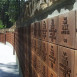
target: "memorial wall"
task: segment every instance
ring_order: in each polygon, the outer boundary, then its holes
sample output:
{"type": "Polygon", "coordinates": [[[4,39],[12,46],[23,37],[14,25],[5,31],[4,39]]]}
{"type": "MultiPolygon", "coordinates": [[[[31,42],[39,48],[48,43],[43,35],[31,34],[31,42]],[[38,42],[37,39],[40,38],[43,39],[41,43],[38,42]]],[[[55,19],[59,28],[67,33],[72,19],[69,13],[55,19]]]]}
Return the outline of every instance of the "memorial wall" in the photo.
{"type": "Polygon", "coordinates": [[[76,30],[77,22],[76,24],[77,20],[77,11],[72,11],[68,12],[64,14],[62,14],[58,16],[56,16],[52,18],[48,18],[43,20],[39,22],[35,22],[31,24],[31,45],[32,49],[31,47],[32,57],[32,72],[34,75],[34,71],[36,73],[37,77],[77,77],[77,63],[76,65],[77,61],[76,62],[77,58],[77,49],[76,51],[77,47],[76,42],[77,42],[76,37],[76,30]]]}
{"type": "Polygon", "coordinates": [[[15,47],[19,60],[23,75],[23,77],[77,77],[77,44],[77,33],[76,35],[77,29],[77,12],[76,10],[72,10],[72,11],[64,13],[54,17],[44,19],[40,21],[31,23],[31,24],[25,27],[17,28],[15,31],[15,47]]]}
{"type": "MultiPolygon", "coordinates": [[[[19,19],[16,23],[16,28],[14,32],[7,32],[5,38],[7,39],[3,39],[3,41],[4,42],[6,40],[12,44],[13,45],[17,55],[19,62],[20,67],[22,72],[23,77],[77,77],[77,11],[75,8],[73,11],[73,8],[77,6],[77,2],[76,1],[76,6],[74,5],[72,9],[71,7],[71,3],[72,4],[74,0],[38,0],[29,0],[31,1],[27,1],[24,6],[25,6],[25,11],[23,8],[23,13],[22,13],[20,18],[19,19]],[[58,13],[58,14],[55,13],[56,9],[58,13]],[[69,6],[69,10],[68,8],[69,6]]],[[[0,37],[4,37],[4,34],[0,34],[0,37]]],[[[2,40],[2,39],[0,39],[1,42],[2,40]]]]}

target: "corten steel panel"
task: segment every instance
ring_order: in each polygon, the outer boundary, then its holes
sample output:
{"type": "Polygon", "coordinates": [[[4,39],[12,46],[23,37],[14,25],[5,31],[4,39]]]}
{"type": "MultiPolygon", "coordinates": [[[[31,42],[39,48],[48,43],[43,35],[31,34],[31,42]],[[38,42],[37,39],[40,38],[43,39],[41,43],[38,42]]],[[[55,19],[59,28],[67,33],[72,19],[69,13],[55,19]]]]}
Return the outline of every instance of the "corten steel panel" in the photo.
{"type": "Polygon", "coordinates": [[[76,31],[75,29],[76,33],[75,42],[75,49],[77,49],[77,9],[76,11],[76,31]]]}
{"type": "Polygon", "coordinates": [[[36,54],[36,40],[37,42],[36,38],[33,38],[33,50],[36,54]]]}
{"type": "Polygon", "coordinates": [[[42,63],[41,59],[38,57],[37,58],[37,72],[39,75],[40,77],[40,74],[42,63]]]}
{"type": "Polygon", "coordinates": [[[32,60],[32,65],[35,69],[37,72],[37,66],[38,62],[37,61],[37,57],[33,51],[32,53],[32,57],[33,55],[32,60]]]}
{"type": "Polygon", "coordinates": [[[38,23],[36,21],[34,24],[34,38],[37,38],[38,34],[38,23]]]}
{"type": "Polygon", "coordinates": [[[45,19],[41,21],[41,25],[42,23],[41,28],[41,36],[42,40],[47,41],[48,41],[48,30],[47,19],[45,19]]]}
{"type": "Polygon", "coordinates": [[[48,21],[48,42],[51,42],[56,43],[57,39],[58,26],[59,25],[58,22],[59,24],[58,20],[58,16],[57,16],[53,18],[49,18],[48,21]]]}
{"type": "Polygon", "coordinates": [[[50,43],[48,43],[48,65],[53,71],[54,69],[54,72],[58,73],[58,46],[54,44],[50,43]]]}
{"type": "Polygon", "coordinates": [[[37,28],[38,26],[37,31],[37,38],[40,39],[41,39],[41,23],[39,22],[37,22],[37,28]]]}
{"type": "Polygon", "coordinates": [[[58,74],[57,74],[52,70],[49,68],[48,69],[48,76],[46,77],[58,77],[58,74]]]}
{"type": "Polygon", "coordinates": [[[33,66],[34,54],[34,52],[32,50],[31,53],[32,51],[31,55],[32,59],[31,57],[31,62],[32,66],[33,66]]]}
{"type": "Polygon", "coordinates": [[[58,51],[59,55],[58,53],[59,61],[59,70],[58,68],[59,73],[59,77],[74,77],[74,64],[75,66],[74,61],[74,56],[75,58],[74,54],[75,56],[74,52],[75,54],[74,50],[68,48],[62,47],[60,46],[58,51]]]}
{"type": "Polygon", "coordinates": [[[42,49],[40,55],[43,61],[47,64],[48,62],[48,54],[47,50],[48,46],[48,43],[44,41],[42,41],[42,49]]]}
{"type": "Polygon", "coordinates": [[[37,47],[36,52],[39,57],[41,56],[42,44],[42,40],[37,40],[37,47]]]}
{"type": "Polygon", "coordinates": [[[32,67],[32,77],[38,77],[38,75],[35,69],[32,67]]]}
{"type": "Polygon", "coordinates": [[[31,50],[35,52],[36,52],[36,38],[31,38],[31,50]]]}
{"type": "Polygon", "coordinates": [[[77,50],[75,50],[75,61],[74,72],[74,77],[77,77],[77,50]]]}
{"type": "Polygon", "coordinates": [[[59,16],[59,21],[58,34],[58,41],[57,39],[58,44],[72,48],[74,48],[75,34],[75,11],[70,11],[70,12],[63,14],[59,16]]]}
{"type": "Polygon", "coordinates": [[[36,38],[36,34],[37,36],[36,32],[37,34],[36,30],[37,32],[37,26],[35,21],[34,24],[34,38],[36,38]]]}
{"type": "Polygon", "coordinates": [[[36,54],[37,56],[38,48],[38,39],[36,39],[36,54]]]}
{"type": "Polygon", "coordinates": [[[47,77],[47,72],[48,74],[47,70],[48,70],[46,65],[43,63],[42,62],[41,69],[39,76],[42,77],[47,77]]]}

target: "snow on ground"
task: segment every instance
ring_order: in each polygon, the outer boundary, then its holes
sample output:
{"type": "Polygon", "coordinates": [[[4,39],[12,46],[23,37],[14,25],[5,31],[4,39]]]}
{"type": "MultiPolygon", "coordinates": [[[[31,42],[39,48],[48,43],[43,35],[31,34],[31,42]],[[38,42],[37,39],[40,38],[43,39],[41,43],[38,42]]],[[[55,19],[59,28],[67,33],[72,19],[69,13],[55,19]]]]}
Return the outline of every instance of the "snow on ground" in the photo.
{"type": "Polygon", "coordinates": [[[8,45],[7,45],[0,43],[0,77],[19,77],[19,73],[18,66],[16,64],[16,57],[17,56],[13,55],[13,48],[10,44],[8,45]],[[10,46],[9,47],[9,45],[10,45],[10,46]]]}

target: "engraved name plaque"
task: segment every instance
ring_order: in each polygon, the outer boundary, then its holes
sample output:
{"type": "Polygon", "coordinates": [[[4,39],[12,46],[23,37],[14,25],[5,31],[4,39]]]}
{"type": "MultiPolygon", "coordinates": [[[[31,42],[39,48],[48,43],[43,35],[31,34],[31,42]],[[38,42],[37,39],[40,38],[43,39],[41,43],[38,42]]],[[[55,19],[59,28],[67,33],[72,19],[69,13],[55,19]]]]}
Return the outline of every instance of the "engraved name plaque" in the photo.
{"type": "Polygon", "coordinates": [[[48,69],[48,77],[57,77],[58,76],[54,71],[49,68],[48,69]]]}
{"type": "Polygon", "coordinates": [[[40,54],[42,59],[46,64],[48,59],[47,54],[47,42],[42,41],[42,47],[41,54],[40,54]]]}
{"type": "Polygon", "coordinates": [[[58,16],[57,16],[53,18],[49,18],[48,21],[48,41],[51,42],[56,43],[57,39],[56,41],[57,37],[57,33],[58,25],[58,16]]]}
{"type": "Polygon", "coordinates": [[[48,66],[57,73],[58,73],[58,46],[54,44],[50,43],[48,43],[48,66]]]}
{"type": "Polygon", "coordinates": [[[73,72],[74,66],[74,56],[75,58],[74,54],[75,56],[74,52],[75,54],[74,50],[67,48],[63,47],[59,47],[59,77],[74,77],[74,70],[73,72]]]}
{"type": "Polygon", "coordinates": [[[41,32],[41,36],[42,40],[47,41],[48,41],[48,31],[47,20],[45,18],[43,21],[42,19],[42,23],[41,32]]]}
{"type": "Polygon", "coordinates": [[[75,39],[74,41],[75,37],[75,11],[71,11],[68,13],[66,13],[59,16],[59,21],[58,34],[58,44],[72,48],[74,48],[74,43],[75,39]]]}

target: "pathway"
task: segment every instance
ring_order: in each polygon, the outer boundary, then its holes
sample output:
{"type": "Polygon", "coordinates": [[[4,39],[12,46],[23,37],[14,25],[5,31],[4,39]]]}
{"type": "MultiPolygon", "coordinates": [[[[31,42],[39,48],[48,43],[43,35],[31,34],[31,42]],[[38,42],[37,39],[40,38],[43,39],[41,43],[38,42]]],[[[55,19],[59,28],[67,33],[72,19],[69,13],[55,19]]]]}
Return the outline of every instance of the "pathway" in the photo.
{"type": "Polygon", "coordinates": [[[13,52],[12,48],[7,45],[5,45],[1,43],[0,44],[0,77],[19,77],[19,73],[18,66],[16,64],[16,58],[14,54],[13,56],[13,52]]]}

